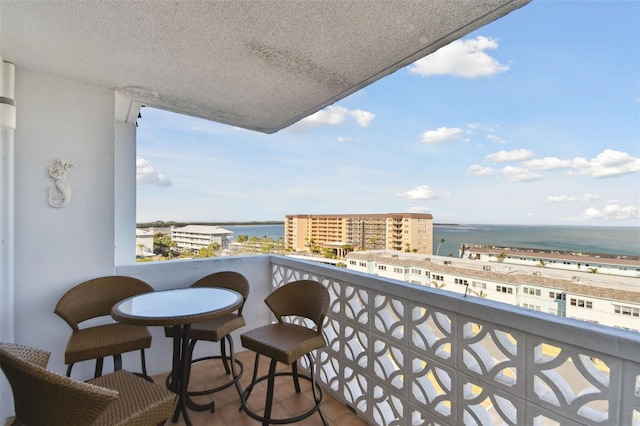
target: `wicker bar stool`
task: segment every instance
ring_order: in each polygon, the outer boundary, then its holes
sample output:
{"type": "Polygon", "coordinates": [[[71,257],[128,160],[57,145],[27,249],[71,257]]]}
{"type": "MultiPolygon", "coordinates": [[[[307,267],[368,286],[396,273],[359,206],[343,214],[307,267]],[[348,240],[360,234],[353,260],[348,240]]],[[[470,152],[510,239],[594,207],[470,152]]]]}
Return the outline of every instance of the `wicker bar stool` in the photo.
{"type": "Polygon", "coordinates": [[[148,379],[144,349],[151,347],[151,335],[146,327],[113,322],[106,324],[88,327],[80,329],[80,323],[90,319],[106,316],[110,317],[111,309],[115,303],[134,295],[155,291],[150,285],[138,279],[124,276],[106,276],[86,281],[70,289],[59,300],[55,308],[54,312],[66,321],[72,329],[65,352],[65,362],[68,366],[66,375],[70,376],[73,365],[77,362],[96,359],[95,377],[102,375],[103,359],[108,356],[114,356],[114,371],[122,368],[121,354],[136,350],[141,350],[142,374],[148,379]]]}
{"type": "Polygon", "coordinates": [[[51,353],[35,348],[9,343],[0,343],[0,365],[10,384],[13,392],[16,416],[13,425],[46,426],[146,426],[158,424],[162,425],[172,414],[176,399],[176,395],[164,388],[149,382],[125,370],[121,370],[84,382],[60,375],[45,369],[51,353]]]}
{"type": "MultiPolygon", "coordinates": [[[[201,287],[227,288],[236,291],[242,295],[243,301],[237,311],[211,320],[199,322],[192,324],[189,335],[190,343],[189,350],[192,355],[195,346],[198,341],[220,342],[220,355],[215,355],[192,359],[191,363],[214,359],[222,360],[226,374],[232,376],[230,380],[213,388],[201,391],[190,391],[189,396],[196,396],[210,394],[220,391],[234,384],[239,395],[242,393],[238,382],[244,371],[244,366],[240,360],[235,359],[234,345],[230,332],[245,326],[245,321],[242,315],[242,311],[250,291],[249,281],[242,274],[232,271],[222,271],[210,274],[198,280],[191,285],[192,288],[201,287]],[[240,368],[238,373],[235,369],[236,364],[240,368]],[[230,349],[227,354],[227,345],[230,349]]],[[[165,335],[173,338],[173,327],[165,327],[165,335]]],[[[167,385],[170,379],[170,374],[167,378],[167,385]]]]}
{"type": "Polygon", "coordinates": [[[315,281],[301,280],[283,286],[277,289],[264,300],[279,322],[257,328],[242,334],[241,339],[244,347],[256,353],[254,369],[252,381],[243,392],[241,398],[241,408],[251,417],[264,425],[294,423],[310,416],[317,411],[322,419],[323,424],[328,425],[320,408],[323,397],[323,391],[319,384],[315,382],[313,351],[326,346],[326,342],[322,332],[322,325],[330,304],[329,291],[321,284],[315,281]],[[299,378],[310,381],[315,404],[311,409],[299,415],[289,418],[271,419],[274,390],[274,381],[276,376],[292,376],[296,393],[300,393],[299,378]],[[248,407],[247,401],[255,385],[264,380],[268,381],[266,400],[263,415],[257,414],[248,407]],[[271,358],[269,373],[261,377],[257,377],[260,354],[271,358]],[[284,322],[284,318],[292,316],[305,318],[313,322],[315,329],[292,323],[284,322]],[[298,374],[298,360],[304,356],[308,359],[310,375],[298,374]],[[278,361],[291,366],[291,372],[275,372],[278,361]]]}

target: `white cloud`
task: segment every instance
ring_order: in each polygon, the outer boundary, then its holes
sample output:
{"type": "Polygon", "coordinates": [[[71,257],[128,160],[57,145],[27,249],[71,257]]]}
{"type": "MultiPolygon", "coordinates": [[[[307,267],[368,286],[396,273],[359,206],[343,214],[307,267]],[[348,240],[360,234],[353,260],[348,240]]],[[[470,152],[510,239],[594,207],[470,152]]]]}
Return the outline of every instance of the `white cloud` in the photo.
{"type": "Polygon", "coordinates": [[[485,167],[478,165],[471,165],[467,170],[466,174],[469,174],[479,176],[490,176],[494,175],[498,172],[497,171],[491,167],[485,167]]]}
{"type": "Polygon", "coordinates": [[[496,143],[500,144],[504,144],[506,143],[505,139],[502,138],[494,134],[488,134],[487,133],[486,138],[495,142],[496,143]]]}
{"type": "Polygon", "coordinates": [[[311,115],[303,119],[288,128],[291,130],[295,130],[302,131],[317,127],[326,126],[337,126],[343,124],[349,116],[357,122],[360,127],[367,127],[375,117],[375,114],[370,112],[358,109],[354,110],[349,110],[344,107],[335,105],[337,106],[330,106],[311,115]]]}
{"type": "Polygon", "coordinates": [[[457,40],[429,55],[417,61],[409,66],[409,71],[423,76],[440,75],[453,75],[471,79],[479,77],[492,76],[509,70],[508,66],[501,64],[484,51],[498,49],[498,43],[493,39],[478,35],[475,39],[457,40]]]}
{"type": "Polygon", "coordinates": [[[421,136],[422,141],[429,144],[435,144],[443,142],[449,140],[454,139],[458,139],[459,135],[463,133],[463,129],[458,128],[441,127],[435,130],[425,131],[421,136]]]}
{"type": "Polygon", "coordinates": [[[597,178],[611,177],[640,171],[640,158],[633,157],[627,153],[614,150],[606,149],[591,160],[587,160],[583,158],[575,158],[572,162],[572,167],[577,170],[573,174],[585,175],[597,178]]]}
{"type": "Polygon", "coordinates": [[[545,170],[551,170],[563,168],[570,168],[573,163],[569,160],[564,160],[554,157],[547,157],[540,159],[535,159],[523,162],[523,166],[531,169],[544,171],[545,170]]]}
{"type": "Polygon", "coordinates": [[[420,200],[447,198],[451,195],[451,192],[447,190],[444,190],[437,194],[427,185],[419,185],[405,192],[399,193],[396,195],[406,198],[411,201],[420,200]]]}
{"type": "Polygon", "coordinates": [[[564,195],[551,195],[547,197],[546,201],[551,203],[572,202],[584,201],[588,202],[593,201],[601,197],[596,193],[586,193],[582,196],[564,195]]]}
{"type": "Polygon", "coordinates": [[[337,141],[341,143],[356,141],[358,140],[358,139],[350,137],[345,137],[339,136],[338,138],[337,136],[337,141]]]}
{"type": "Polygon", "coordinates": [[[528,169],[520,167],[506,166],[502,171],[506,179],[510,181],[525,182],[537,180],[541,178],[542,176],[538,174],[530,172],[528,169]]]}
{"type": "Polygon", "coordinates": [[[522,161],[530,158],[534,155],[532,151],[525,149],[518,149],[520,150],[504,151],[500,151],[496,153],[490,154],[486,156],[487,160],[498,162],[503,162],[522,161]]]}
{"type": "Polygon", "coordinates": [[[575,202],[580,200],[580,198],[576,196],[562,195],[552,195],[547,197],[546,201],[549,202],[553,203],[570,202],[575,202]]]}
{"type": "Polygon", "coordinates": [[[593,207],[586,209],[582,216],[583,219],[594,219],[617,220],[637,219],[640,218],[640,208],[637,206],[622,206],[615,204],[610,204],[600,210],[593,207]]]}
{"type": "Polygon", "coordinates": [[[349,115],[356,120],[359,125],[364,128],[368,126],[375,117],[375,114],[364,110],[356,109],[357,110],[349,111],[349,115]]]}
{"type": "Polygon", "coordinates": [[[146,160],[140,157],[137,157],[136,162],[137,171],[136,174],[136,181],[137,185],[149,185],[161,187],[168,187],[173,185],[172,181],[165,178],[162,174],[158,173],[150,163],[146,160]]]}
{"type": "Polygon", "coordinates": [[[592,201],[601,198],[599,194],[595,193],[585,193],[583,197],[585,201],[592,201]]]}

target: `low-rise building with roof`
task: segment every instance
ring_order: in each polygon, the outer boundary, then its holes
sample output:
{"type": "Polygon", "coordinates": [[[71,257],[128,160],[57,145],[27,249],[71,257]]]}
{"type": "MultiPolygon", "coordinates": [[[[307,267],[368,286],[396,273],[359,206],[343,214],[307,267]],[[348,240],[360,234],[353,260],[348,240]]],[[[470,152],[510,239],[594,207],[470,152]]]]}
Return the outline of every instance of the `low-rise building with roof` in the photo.
{"type": "Polygon", "coordinates": [[[219,244],[221,249],[228,249],[232,233],[234,232],[217,226],[197,225],[188,225],[180,228],[171,227],[171,239],[176,243],[178,250],[198,250],[207,247],[212,244],[219,244]]]}
{"type": "Polygon", "coordinates": [[[563,316],[630,330],[640,331],[640,280],[629,276],[595,274],[583,271],[547,269],[531,265],[498,264],[494,261],[462,259],[438,256],[425,257],[409,253],[399,253],[388,251],[371,251],[348,253],[346,265],[348,269],[359,271],[408,282],[418,285],[433,287],[464,294],[470,297],[480,297],[555,315],[563,316]]]}
{"type": "Polygon", "coordinates": [[[518,248],[476,245],[464,245],[460,250],[460,257],[475,260],[508,264],[539,267],[597,274],[617,275],[640,278],[640,256],[604,254],[565,251],[533,249],[529,248],[518,248]]]}

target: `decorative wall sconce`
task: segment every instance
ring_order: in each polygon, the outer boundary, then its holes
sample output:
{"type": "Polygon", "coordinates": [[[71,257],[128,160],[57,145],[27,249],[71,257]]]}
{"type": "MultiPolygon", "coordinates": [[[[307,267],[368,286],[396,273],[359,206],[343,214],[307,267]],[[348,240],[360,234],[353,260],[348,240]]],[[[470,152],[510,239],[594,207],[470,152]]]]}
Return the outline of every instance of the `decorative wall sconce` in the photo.
{"type": "Polygon", "coordinates": [[[48,170],[50,176],[54,181],[54,186],[49,189],[48,202],[51,207],[58,208],[63,207],[70,203],[72,192],[71,186],[66,179],[67,174],[71,168],[76,166],[61,159],[58,159],[48,170]]]}

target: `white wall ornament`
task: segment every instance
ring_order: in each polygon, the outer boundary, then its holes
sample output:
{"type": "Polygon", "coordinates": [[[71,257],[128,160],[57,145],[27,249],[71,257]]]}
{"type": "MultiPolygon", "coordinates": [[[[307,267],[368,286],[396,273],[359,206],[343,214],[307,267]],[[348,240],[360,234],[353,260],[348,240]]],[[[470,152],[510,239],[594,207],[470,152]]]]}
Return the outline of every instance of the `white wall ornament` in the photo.
{"type": "Polygon", "coordinates": [[[71,186],[66,179],[67,174],[71,168],[76,166],[61,159],[58,159],[48,170],[50,176],[54,181],[54,186],[49,189],[48,202],[51,207],[58,208],[68,205],[71,200],[72,192],[71,186]]]}

